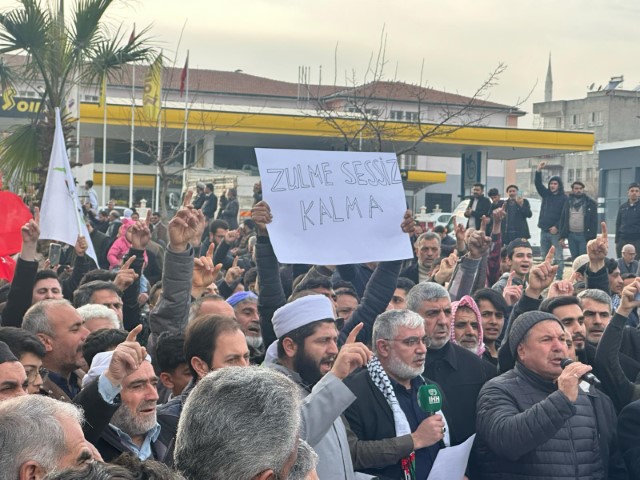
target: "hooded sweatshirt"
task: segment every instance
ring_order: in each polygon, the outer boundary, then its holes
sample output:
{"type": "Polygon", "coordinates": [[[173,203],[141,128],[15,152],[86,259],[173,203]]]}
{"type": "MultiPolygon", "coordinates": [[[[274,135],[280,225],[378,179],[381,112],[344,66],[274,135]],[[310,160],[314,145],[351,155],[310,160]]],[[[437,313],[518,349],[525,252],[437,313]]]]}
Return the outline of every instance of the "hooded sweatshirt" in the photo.
{"type": "Polygon", "coordinates": [[[552,176],[549,180],[547,187],[544,186],[542,182],[542,173],[538,170],[535,175],[535,186],[542,200],[538,225],[541,230],[546,231],[553,227],[559,228],[559,224],[563,208],[567,198],[564,192],[564,188],[562,180],[559,176],[552,176]],[[548,187],[550,181],[557,181],[559,185],[558,189],[554,194],[548,187]]]}

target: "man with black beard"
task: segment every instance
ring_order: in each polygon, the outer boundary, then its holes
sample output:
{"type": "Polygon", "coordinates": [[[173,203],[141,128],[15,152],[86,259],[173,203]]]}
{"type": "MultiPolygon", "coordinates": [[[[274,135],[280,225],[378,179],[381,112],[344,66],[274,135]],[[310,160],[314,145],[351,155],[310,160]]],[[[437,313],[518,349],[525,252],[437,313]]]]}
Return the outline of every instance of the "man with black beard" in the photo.
{"type": "Polygon", "coordinates": [[[272,320],[274,330],[278,340],[269,347],[265,359],[266,366],[285,374],[299,385],[301,394],[304,398],[302,406],[302,421],[300,437],[311,445],[319,456],[317,471],[319,478],[353,480],[358,478],[354,472],[345,425],[341,418],[342,413],[357,398],[342,381],[354,370],[367,364],[372,354],[364,344],[354,341],[362,327],[362,323],[353,330],[339,352],[337,344],[338,332],[335,323],[334,305],[326,296],[307,291],[297,293],[298,298],[276,310],[272,320]]]}

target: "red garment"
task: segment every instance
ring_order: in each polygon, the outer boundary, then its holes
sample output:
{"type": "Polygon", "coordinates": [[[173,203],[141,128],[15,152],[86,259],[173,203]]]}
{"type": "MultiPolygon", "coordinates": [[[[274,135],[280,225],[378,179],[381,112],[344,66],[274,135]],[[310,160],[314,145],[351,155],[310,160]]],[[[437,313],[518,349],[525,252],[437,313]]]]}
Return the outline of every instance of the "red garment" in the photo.
{"type": "Polygon", "coordinates": [[[21,227],[32,218],[32,214],[19,196],[9,191],[0,191],[0,256],[13,255],[21,250],[22,244],[21,227]]]}

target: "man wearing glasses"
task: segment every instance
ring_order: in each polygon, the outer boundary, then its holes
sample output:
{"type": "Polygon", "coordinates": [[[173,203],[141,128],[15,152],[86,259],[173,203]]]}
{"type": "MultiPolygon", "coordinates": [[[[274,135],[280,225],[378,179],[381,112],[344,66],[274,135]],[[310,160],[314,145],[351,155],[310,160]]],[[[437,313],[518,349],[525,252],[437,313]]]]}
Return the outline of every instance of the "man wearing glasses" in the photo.
{"type": "Polygon", "coordinates": [[[427,478],[447,432],[445,421],[441,411],[429,417],[418,404],[418,391],[423,384],[434,383],[422,377],[428,347],[432,341],[425,333],[424,320],[417,314],[407,310],[389,310],[376,318],[373,328],[372,340],[374,355],[368,365],[347,378],[344,382],[358,398],[345,410],[345,416],[358,440],[349,439],[356,470],[383,478],[412,478],[423,480],[427,478]],[[415,476],[409,477],[405,476],[413,471],[415,476]]]}
{"type": "Polygon", "coordinates": [[[42,360],[45,355],[45,348],[38,338],[33,334],[23,329],[14,327],[0,327],[0,342],[4,342],[23,366],[27,375],[28,385],[27,393],[32,394],[36,394],[41,393],[41,388],[48,373],[46,369],[42,367],[42,360]]]}
{"type": "Polygon", "coordinates": [[[495,367],[464,348],[450,342],[451,334],[452,308],[449,293],[440,285],[433,282],[417,284],[409,293],[407,300],[408,309],[420,315],[424,321],[426,335],[431,338],[431,344],[425,361],[424,375],[441,385],[447,400],[442,406],[451,426],[451,444],[456,445],[464,441],[475,432],[476,416],[476,401],[480,390],[485,382],[498,374],[495,367]]]}

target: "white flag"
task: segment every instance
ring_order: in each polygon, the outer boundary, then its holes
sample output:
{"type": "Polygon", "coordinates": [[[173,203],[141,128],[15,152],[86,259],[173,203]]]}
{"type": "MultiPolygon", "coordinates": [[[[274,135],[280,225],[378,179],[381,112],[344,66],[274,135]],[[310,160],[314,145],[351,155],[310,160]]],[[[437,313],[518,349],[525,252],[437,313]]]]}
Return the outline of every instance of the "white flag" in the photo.
{"type": "Polygon", "coordinates": [[[42,203],[40,217],[40,238],[63,242],[72,246],[76,243],[78,235],[84,236],[88,243],[88,249],[87,254],[97,263],[97,257],[86,226],[83,220],[82,210],[78,198],[68,158],[60,116],[60,110],[56,107],[56,128],[42,203]]]}

